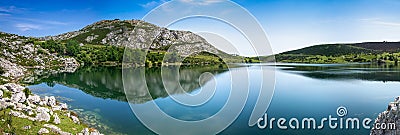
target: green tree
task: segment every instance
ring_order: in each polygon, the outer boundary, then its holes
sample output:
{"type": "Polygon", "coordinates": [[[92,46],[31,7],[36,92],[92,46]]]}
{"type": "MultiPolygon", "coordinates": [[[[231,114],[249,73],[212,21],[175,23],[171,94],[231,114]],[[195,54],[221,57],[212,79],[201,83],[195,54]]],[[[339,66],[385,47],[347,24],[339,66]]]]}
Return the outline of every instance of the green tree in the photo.
{"type": "Polygon", "coordinates": [[[76,40],[68,40],[66,44],[66,54],[70,56],[76,56],[79,52],[80,49],[79,44],[76,40]]]}

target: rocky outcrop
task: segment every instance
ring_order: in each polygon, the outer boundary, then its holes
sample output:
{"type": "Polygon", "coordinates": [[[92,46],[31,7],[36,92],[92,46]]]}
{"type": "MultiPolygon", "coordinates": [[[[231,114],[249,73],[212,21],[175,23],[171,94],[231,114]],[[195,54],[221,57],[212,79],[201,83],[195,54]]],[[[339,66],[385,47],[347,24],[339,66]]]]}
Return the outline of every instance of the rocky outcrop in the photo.
{"type": "Polygon", "coordinates": [[[4,71],[4,72],[1,76],[9,78],[18,78],[24,76],[25,74],[26,69],[23,67],[14,63],[12,63],[9,61],[3,58],[0,58],[0,67],[2,67],[4,71]]]}
{"type": "Polygon", "coordinates": [[[224,53],[217,49],[207,42],[204,38],[189,31],[184,31],[170,30],[166,28],[159,27],[153,24],[148,23],[140,20],[103,20],[87,26],[79,31],[70,32],[62,34],[55,36],[49,36],[41,38],[43,40],[65,40],[72,39],[76,40],[81,43],[98,44],[120,46],[133,48],[138,49],[147,49],[166,50],[171,46],[173,50],[180,54],[184,56],[188,55],[191,53],[197,53],[203,51],[211,52],[217,54],[224,53]]]}
{"type": "Polygon", "coordinates": [[[37,41],[33,38],[29,38],[22,36],[0,32],[0,72],[0,77],[3,81],[8,82],[24,77],[28,74],[27,68],[42,69],[51,69],[51,67],[61,67],[62,70],[56,70],[59,72],[72,72],[76,70],[80,66],[78,62],[73,58],[69,58],[55,54],[49,53],[48,49],[44,49],[38,44],[42,41],[37,41]],[[36,44],[35,42],[40,42],[36,44]],[[61,64],[54,64],[59,63],[61,64]]]}
{"type": "MultiPolygon", "coordinates": [[[[64,103],[60,103],[56,100],[54,96],[45,96],[44,98],[40,98],[40,96],[34,95],[29,95],[27,99],[23,91],[25,87],[12,83],[7,83],[9,84],[0,85],[0,89],[1,93],[11,93],[11,99],[3,94],[0,99],[0,109],[13,108],[9,111],[9,115],[25,119],[32,121],[47,122],[43,126],[37,133],[40,134],[46,134],[51,132],[53,133],[65,135],[72,135],[72,134],[61,130],[60,128],[56,126],[62,123],[61,119],[60,119],[59,115],[63,113],[75,123],[80,125],[80,121],[78,117],[74,115],[70,115],[71,111],[68,110],[68,106],[64,103]],[[53,117],[52,124],[49,123],[53,117]]],[[[91,134],[95,134],[100,135],[100,133],[94,129],[87,133],[91,134]]],[[[30,130],[32,126],[28,125],[26,126],[26,130],[30,130]]],[[[86,132],[86,128],[80,133],[77,134],[83,134],[86,132]]]]}
{"type": "Polygon", "coordinates": [[[390,102],[387,108],[387,110],[379,114],[377,118],[375,120],[374,126],[375,128],[376,124],[382,125],[383,123],[387,129],[382,129],[381,127],[378,129],[372,128],[371,132],[369,133],[372,135],[395,135],[400,134],[400,127],[399,129],[400,121],[400,105],[400,96],[399,96],[395,98],[394,102],[390,102]],[[395,124],[393,125],[394,127],[396,129],[392,129],[393,127],[390,127],[391,124],[395,124]]]}

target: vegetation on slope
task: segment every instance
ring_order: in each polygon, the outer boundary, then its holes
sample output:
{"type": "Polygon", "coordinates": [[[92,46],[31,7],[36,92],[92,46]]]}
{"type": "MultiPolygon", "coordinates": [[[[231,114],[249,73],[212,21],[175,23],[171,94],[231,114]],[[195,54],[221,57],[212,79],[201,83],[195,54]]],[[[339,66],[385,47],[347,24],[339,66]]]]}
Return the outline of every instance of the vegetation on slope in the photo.
{"type": "Polygon", "coordinates": [[[320,45],[308,47],[296,50],[285,52],[281,54],[295,54],[314,55],[335,56],[337,56],[351,54],[373,53],[376,51],[372,50],[354,46],[342,44],[328,44],[326,45],[320,45]]]}
{"type": "Polygon", "coordinates": [[[400,49],[400,43],[396,42],[377,42],[373,43],[372,42],[368,43],[346,44],[334,44],[320,45],[312,46],[296,50],[290,51],[275,55],[276,60],[277,62],[300,63],[342,63],[363,62],[386,63],[390,63],[397,64],[400,57],[400,51],[395,51],[400,49]]]}

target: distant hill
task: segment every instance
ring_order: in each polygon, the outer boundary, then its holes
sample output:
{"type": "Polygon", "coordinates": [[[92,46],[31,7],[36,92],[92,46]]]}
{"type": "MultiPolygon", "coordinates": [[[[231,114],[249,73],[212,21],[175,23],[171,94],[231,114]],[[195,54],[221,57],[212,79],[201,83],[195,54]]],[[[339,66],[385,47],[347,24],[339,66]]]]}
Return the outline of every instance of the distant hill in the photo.
{"type": "Polygon", "coordinates": [[[354,46],[355,46],[368,49],[379,51],[390,52],[396,52],[400,51],[400,42],[366,42],[364,43],[358,43],[351,45],[354,46]]]}
{"type": "Polygon", "coordinates": [[[289,51],[274,55],[276,62],[291,63],[317,63],[321,64],[326,63],[363,63],[367,62],[380,63],[391,63],[397,65],[400,58],[400,42],[365,42],[363,43],[341,44],[330,44],[316,45],[295,50],[289,51]]]}
{"type": "Polygon", "coordinates": [[[307,47],[301,49],[289,51],[281,53],[282,54],[295,54],[312,55],[316,55],[335,56],[351,54],[360,54],[365,53],[363,54],[372,53],[393,52],[398,52],[400,49],[400,42],[364,42],[366,43],[345,44],[330,44],[318,45],[307,47]]]}

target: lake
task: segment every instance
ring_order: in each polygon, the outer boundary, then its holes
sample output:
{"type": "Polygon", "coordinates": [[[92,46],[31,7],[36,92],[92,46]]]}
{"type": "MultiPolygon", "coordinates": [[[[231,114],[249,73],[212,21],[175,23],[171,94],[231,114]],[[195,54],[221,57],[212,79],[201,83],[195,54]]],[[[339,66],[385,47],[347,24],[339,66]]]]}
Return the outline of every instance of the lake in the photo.
{"type": "MultiPolygon", "coordinates": [[[[29,86],[33,93],[43,96],[48,95],[53,95],[59,100],[68,104],[72,110],[76,111],[88,125],[95,127],[105,134],[154,134],[137,119],[129,106],[145,106],[154,101],[161,109],[174,118],[191,121],[205,119],[217,113],[222,108],[229,97],[231,84],[240,82],[231,82],[230,77],[245,69],[248,73],[250,94],[242,112],[234,122],[219,134],[311,134],[369,134],[369,130],[363,129],[329,129],[327,125],[322,129],[278,129],[275,124],[273,128],[260,129],[256,126],[249,127],[248,122],[257,97],[259,87],[260,79],[260,67],[267,67],[267,69],[275,70],[276,83],[273,97],[267,112],[269,118],[299,118],[311,117],[318,120],[329,115],[337,117],[337,108],[342,105],[348,109],[346,117],[369,118],[374,120],[380,112],[386,110],[387,104],[400,94],[400,67],[387,65],[355,64],[292,64],[278,63],[277,66],[254,64],[244,65],[229,69],[230,70],[216,66],[210,67],[182,67],[178,70],[174,67],[166,68],[162,78],[160,68],[140,68],[128,70],[132,78],[124,78],[134,82],[138,80],[145,80],[147,85],[139,82],[132,86],[137,91],[129,91],[128,100],[124,90],[122,69],[115,67],[84,67],[73,73],[59,73],[36,77],[34,83],[29,86]],[[210,100],[199,107],[187,107],[175,102],[168,93],[178,97],[186,93],[194,95],[202,91],[203,87],[215,87],[216,91],[210,100]],[[182,90],[166,91],[163,84],[170,85],[170,83],[163,83],[163,77],[167,80],[174,80],[174,75],[179,71],[179,83],[182,90]],[[148,86],[151,97],[140,88],[148,86]],[[140,77],[143,72],[146,79],[140,77]]],[[[169,124],[162,121],[157,121],[161,127],[169,124]]],[[[181,129],[180,133],[191,129],[181,129]]]]}

